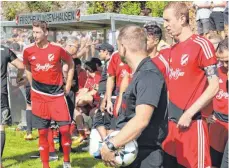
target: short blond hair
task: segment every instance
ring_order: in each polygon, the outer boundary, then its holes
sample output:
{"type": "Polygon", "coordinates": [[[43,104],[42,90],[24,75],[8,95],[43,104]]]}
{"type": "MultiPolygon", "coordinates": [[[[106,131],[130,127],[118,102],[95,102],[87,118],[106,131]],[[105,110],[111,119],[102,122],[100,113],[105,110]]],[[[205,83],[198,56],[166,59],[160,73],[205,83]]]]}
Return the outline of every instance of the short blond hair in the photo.
{"type": "Polygon", "coordinates": [[[119,41],[128,45],[128,47],[131,51],[132,52],[137,52],[142,51],[146,52],[147,50],[147,34],[144,28],[141,27],[136,25],[128,25],[123,27],[119,30],[118,41],[119,41]]]}
{"type": "Polygon", "coordinates": [[[186,24],[189,24],[189,9],[187,5],[183,2],[169,2],[164,9],[164,10],[172,8],[172,10],[173,8],[175,12],[175,16],[178,18],[182,16],[183,14],[186,18],[186,24]]]}

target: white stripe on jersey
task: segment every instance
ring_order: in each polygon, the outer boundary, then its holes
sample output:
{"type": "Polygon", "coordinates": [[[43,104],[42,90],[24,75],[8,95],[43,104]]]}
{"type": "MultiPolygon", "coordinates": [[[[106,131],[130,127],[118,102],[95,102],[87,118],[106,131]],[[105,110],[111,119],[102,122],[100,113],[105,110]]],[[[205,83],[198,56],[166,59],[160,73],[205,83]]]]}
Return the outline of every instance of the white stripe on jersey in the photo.
{"type": "Polygon", "coordinates": [[[32,86],[31,88],[32,90],[37,93],[40,94],[47,96],[55,97],[62,96],[65,94],[63,93],[62,93],[54,95],[46,93],[39,91],[35,90],[32,86]]]}
{"type": "Polygon", "coordinates": [[[207,48],[207,50],[210,54],[210,58],[213,57],[213,54],[207,41],[207,40],[198,36],[197,35],[198,40],[202,41],[206,46],[207,48]]]}
{"type": "Polygon", "coordinates": [[[209,58],[213,57],[213,55],[209,46],[206,40],[204,39],[198,38],[200,39],[195,38],[197,39],[193,40],[194,42],[200,45],[203,51],[205,56],[206,56],[207,59],[211,59],[209,58]]]}
{"type": "Polygon", "coordinates": [[[160,54],[158,57],[164,64],[166,68],[166,73],[168,76],[169,72],[169,64],[168,63],[162,55],[160,54]]]}

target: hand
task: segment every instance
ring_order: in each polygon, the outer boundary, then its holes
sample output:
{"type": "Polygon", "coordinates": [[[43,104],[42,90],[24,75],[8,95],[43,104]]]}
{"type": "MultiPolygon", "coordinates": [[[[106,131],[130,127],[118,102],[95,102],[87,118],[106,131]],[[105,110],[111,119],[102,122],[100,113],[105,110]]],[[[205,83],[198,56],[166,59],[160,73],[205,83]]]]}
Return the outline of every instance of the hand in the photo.
{"type": "Polygon", "coordinates": [[[179,128],[184,129],[189,127],[191,123],[192,119],[192,117],[189,113],[185,111],[180,118],[177,124],[177,128],[179,128]]]}
{"type": "Polygon", "coordinates": [[[17,83],[19,87],[26,84],[27,82],[27,78],[21,77],[23,78],[16,78],[16,83],[17,83]]]}
{"type": "Polygon", "coordinates": [[[107,101],[107,104],[106,109],[109,114],[113,115],[113,103],[111,101],[107,101]]]}
{"type": "Polygon", "coordinates": [[[206,118],[207,123],[211,124],[215,123],[216,119],[214,115],[210,115],[210,116],[206,118]]]}
{"type": "Polygon", "coordinates": [[[64,88],[64,91],[66,95],[68,95],[70,91],[71,87],[71,85],[67,85],[67,83],[64,88]]]}
{"type": "Polygon", "coordinates": [[[106,144],[104,143],[101,149],[100,150],[102,158],[102,159],[104,162],[104,163],[106,166],[115,167],[117,166],[117,164],[115,160],[115,154],[114,152],[109,150],[106,144]]]}
{"type": "Polygon", "coordinates": [[[106,101],[107,100],[103,99],[100,106],[100,109],[103,113],[105,111],[106,107],[106,101]]]}

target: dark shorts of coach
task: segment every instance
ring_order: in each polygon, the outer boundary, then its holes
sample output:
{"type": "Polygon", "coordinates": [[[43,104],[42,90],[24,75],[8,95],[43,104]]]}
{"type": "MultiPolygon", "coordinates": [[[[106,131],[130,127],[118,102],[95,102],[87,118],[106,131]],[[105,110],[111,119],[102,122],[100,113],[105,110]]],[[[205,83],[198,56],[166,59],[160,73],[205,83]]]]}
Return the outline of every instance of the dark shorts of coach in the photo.
{"type": "Polygon", "coordinates": [[[137,157],[134,162],[130,165],[124,168],[163,168],[163,155],[164,155],[163,151],[160,146],[156,146],[154,147],[148,147],[143,148],[139,147],[139,151],[137,157]]]}
{"type": "MultiPolygon", "coordinates": [[[[114,115],[112,115],[107,112],[104,113],[99,109],[95,115],[93,119],[93,128],[95,128],[99,126],[103,126],[108,130],[115,130],[116,126],[116,119],[114,115]]],[[[117,99],[112,99],[112,103],[114,104],[116,100],[117,99]]],[[[103,99],[101,97],[100,102],[101,103],[103,99]]],[[[100,105],[99,106],[100,108],[100,105]]]]}
{"type": "Polygon", "coordinates": [[[6,94],[1,94],[1,113],[0,120],[1,118],[0,125],[10,125],[12,124],[12,120],[10,111],[8,99],[8,95],[6,94]]]}
{"type": "Polygon", "coordinates": [[[211,26],[209,18],[205,18],[207,19],[201,19],[197,20],[197,22],[198,34],[200,35],[208,33],[210,30],[211,26]]]}
{"type": "MultiPolygon", "coordinates": [[[[33,115],[32,120],[32,126],[33,128],[42,129],[49,128],[51,124],[51,120],[44,119],[33,114],[31,115],[33,115]]],[[[62,126],[71,124],[71,121],[55,121],[56,123],[59,127],[62,126]]]]}
{"type": "Polygon", "coordinates": [[[211,30],[216,31],[223,31],[224,29],[224,12],[212,12],[210,16],[210,18],[211,30]]]}

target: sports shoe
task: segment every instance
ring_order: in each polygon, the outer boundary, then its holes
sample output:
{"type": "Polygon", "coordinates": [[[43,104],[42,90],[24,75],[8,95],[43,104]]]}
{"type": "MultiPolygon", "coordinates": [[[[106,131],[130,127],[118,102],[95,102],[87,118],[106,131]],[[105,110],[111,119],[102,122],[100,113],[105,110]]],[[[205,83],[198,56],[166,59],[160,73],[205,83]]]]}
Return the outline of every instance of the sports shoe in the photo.
{"type": "Polygon", "coordinates": [[[82,151],[87,152],[89,151],[89,145],[87,146],[82,148],[82,151]]]}
{"type": "Polygon", "coordinates": [[[34,139],[32,135],[33,134],[26,134],[24,137],[25,140],[33,140],[34,139]]]}
{"type": "Polygon", "coordinates": [[[58,154],[57,156],[56,152],[49,152],[49,161],[53,161],[58,160],[58,154]]]}
{"type": "Polygon", "coordinates": [[[71,168],[71,166],[70,162],[64,162],[63,164],[63,168],[71,168]]]}

